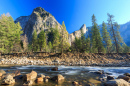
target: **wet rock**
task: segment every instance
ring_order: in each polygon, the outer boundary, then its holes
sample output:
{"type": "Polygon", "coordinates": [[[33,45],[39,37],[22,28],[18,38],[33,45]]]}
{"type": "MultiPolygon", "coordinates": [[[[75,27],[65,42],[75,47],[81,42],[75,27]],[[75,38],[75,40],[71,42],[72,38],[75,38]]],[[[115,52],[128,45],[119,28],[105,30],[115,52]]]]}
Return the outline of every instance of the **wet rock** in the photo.
{"type": "Polygon", "coordinates": [[[4,85],[11,85],[15,83],[15,78],[14,80],[12,75],[7,75],[4,79],[1,84],[4,85]]]}
{"type": "Polygon", "coordinates": [[[124,75],[120,75],[119,77],[118,75],[118,79],[123,79],[128,82],[129,80],[130,82],[130,77],[124,75]]]}
{"type": "Polygon", "coordinates": [[[3,70],[0,70],[0,73],[5,74],[7,73],[3,70]]]}
{"type": "Polygon", "coordinates": [[[101,82],[107,81],[106,78],[99,78],[99,81],[103,81],[101,82]]]}
{"type": "Polygon", "coordinates": [[[45,76],[46,79],[50,79],[50,77],[49,76],[45,76]]]}
{"type": "Polygon", "coordinates": [[[43,78],[41,77],[40,77],[35,80],[38,82],[43,82],[43,78]]]}
{"type": "Polygon", "coordinates": [[[55,67],[50,70],[54,71],[58,71],[58,67],[55,67]]]}
{"type": "Polygon", "coordinates": [[[22,85],[25,86],[29,86],[33,84],[33,81],[31,80],[26,82],[22,85]]]}
{"type": "Polygon", "coordinates": [[[130,74],[129,73],[125,73],[124,75],[130,77],[130,74]]]}
{"type": "Polygon", "coordinates": [[[44,82],[48,82],[48,79],[46,78],[44,78],[44,82]]]}
{"type": "Polygon", "coordinates": [[[45,75],[41,74],[40,76],[43,78],[45,78],[45,75]]]}
{"type": "Polygon", "coordinates": [[[105,82],[103,86],[130,86],[129,83],[122,79],[114,79],[116,80],[112,80],[105,82]]]}
{"type": "Polygon", "coordinates": [[[101,75],[105,72],[101,70],[100,70],[93,73],[101,75]]]}
{"type": "Polygon", "coordinates": [[[79,83],[75,81],[74,81],[71,83],[75,86],[79,85],[79,83]]]}
{"type": "Polygon", "coordinates": [[[59,75],[53,77],[51,80],[59,82],[59,81],[64,80],[64,77],[63,76],[59,74],[59,75]]]}
{"type": "Polygon", "coordinates": [[[33,71],[32,72],[23,76],[23,80],[26,81],[35,80],[37,76],[37,72],[33,71]]]}
{"type": "Polygon", "coordinates": [[[113,80],[115,78],[112,76],[107,76],[107,80],[113,80]]]}

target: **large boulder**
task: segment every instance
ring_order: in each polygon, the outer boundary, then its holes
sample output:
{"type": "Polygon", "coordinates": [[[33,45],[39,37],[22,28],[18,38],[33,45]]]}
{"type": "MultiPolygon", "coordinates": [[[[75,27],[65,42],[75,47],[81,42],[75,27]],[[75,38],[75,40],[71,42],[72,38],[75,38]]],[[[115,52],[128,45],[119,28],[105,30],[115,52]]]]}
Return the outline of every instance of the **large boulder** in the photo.
{"type": "Polygon", "coordinates": [[[130,74],[129,73],[125,73],[124,75],[130,77],[130,74]]]}
{"type": "Polygon", "coordinates": [[[66,79],[61,75],[60,74],[58,75],[53,77],[52,80],[55,81],[59,82],[60,81],[66,79]]]}
{"type": "Polygon", "coordinates": [[[40,77],[35,80],[38,82],[43,82],[43,78],[41,77],[40,77]]]}
{"type": "Polygon", "coordinates": [[[29,81],[34,80],[37,78],[37,72],[33,71],[32,72],[23,76],[23,80],[25,81],[29,81]]]}
{"type": "Polygon", "coordinates": [[[113,80],[115,78],[112,76],[107,76],[107,80],[113,80]]]}
{"type": "Polygon", "coordinates": [[[119,77],[118,75],[118,79],[123,79],[127,81],[127,82],[130,81],[130,77],[124,75],[120,75],[119,77]]]}
{"type": "Polygon", "coordinates": [[[112,80],[105,82],[103,86],[130,86],[130,84],[126,81],[122,79],[114,79],[116,80],[112,80]]]}
{"type": "Polygon", "coordinates": [[[4,79],[1,84],[4,85],[10,85],[15,83],[15,80],[12,75],[7,75],[4,79]]]}

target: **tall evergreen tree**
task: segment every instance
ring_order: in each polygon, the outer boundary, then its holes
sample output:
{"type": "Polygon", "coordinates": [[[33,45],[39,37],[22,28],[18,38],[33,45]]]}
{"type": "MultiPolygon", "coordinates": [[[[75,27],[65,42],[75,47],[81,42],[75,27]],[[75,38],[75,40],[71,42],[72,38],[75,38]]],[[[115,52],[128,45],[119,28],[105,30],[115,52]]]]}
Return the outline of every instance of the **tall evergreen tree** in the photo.
{"type": "Polygon", "coordinates": [[[40,49],[40,51],[46,50],[46,45],[47,47],[46,40],[46,36],[44,30],[43,30],[39,33],[38,42],[40,49]]]}
{"type": "Polygon", "coordinates": [[[103,43],[106,49],[107,53],[110,53],[110,48],[112,45],[112,44],[109,33],[107,30],[107,27],[104,21],[102,24],[102,31],[103,43]]]}
{"type": "Polygon", "coordinates": [[[88,34],[88,38],[86,40],[86,52],[89,53],[90,51],[90,44],[91,46],[90,42],[90,38],[88,34]]]}
{"type": "Polygon", "coordinates": [[[51,41],[49,41],[48,44],[49,52],[51,52],[53,47],[51,41]]]}
{"type": "Polygon", "coordinates": [[[54,30],[53,28],[53,40],[52,41],[53,49],[56,53],[59,49],[60,41],[60,35],[58,30],[58,26],[57,24],[54,30]]]}
{"type": "Polygon", "coordinates": [[[121,43],[123,43],[123,41],[120,35],[119,29],[120,27],[116,22],[115,23],[113,18],[115,17],[112,15],[111,16],[108,12],[107,16],[108,14],[108,23],[111,36],[113,44],[115,45],[116,49],[116,53],[119,53],[119,46],[117,46],[121,43]]]}
{"type": "Polygon", "coordinates": [[[61,45],[60,43],[61,51],[62,55],[63,53],[63,51],[69,49],[69,45],[70,47],[68,40],[68,34],[66,30],[66,27],[64,21],[62,23],[61,36],[61,45]]]}
{"type": "Polygon", "coordinates": [[[20,36],[22,33],[20,24],[18,23],[15,24],[13,18],[11,16],[7,16],[4,14],[0,16],[0,52],[6,53],[9,52],[16,52],[20,51],[20,36]]]}
{"type": "Polygon", "coordinates": [[[104,48],[102,42],[102,38],[101,37],[99,28],[96,22],[96,19],[94,14],[93,13],[92,20],[92,26],[91,30],[92,38],[91,43],[92,41],[92,52],[94,53],[98,53],[103,52],[104,48]]]}
{"type": "Polygon", "coordinates": [[[35,29],[32,36],[32,49],[33,51],[37,51],[38,46],[37,43],[38,43],[37,38],[37,33],[35,29]]]}
{"type": "Polygon", "coordinates": [[[85,52],[87,48],[86,42],[86,38],[84,34],[83,34],[81,30],[81,41],[82,45],[81,48],[81,52],[85,52]]]}

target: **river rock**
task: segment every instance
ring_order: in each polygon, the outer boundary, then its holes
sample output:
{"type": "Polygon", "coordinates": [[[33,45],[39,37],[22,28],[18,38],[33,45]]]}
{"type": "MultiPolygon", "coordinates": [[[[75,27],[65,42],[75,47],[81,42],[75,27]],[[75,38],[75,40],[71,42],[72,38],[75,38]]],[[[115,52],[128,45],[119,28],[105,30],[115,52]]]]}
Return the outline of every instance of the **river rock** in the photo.
{"type": "Polygon", "coordinates": [[[45,76],[46,79],[50,79],[50,77],[49,76],[45,76]]]}
{"type": "Polygon", "coordinates": [[[2,82],[2,85],[10,85],[15,83],[15,78],[14,80],[12,75],[7,75],[2,82]]]}
{"type": "Polygon", "coordinates": [[[59,74],[59,75],[53,77],[52,80],[55,81],[60,82],[58,81],[64,80],[64,77],[63,76],[59,74]]]}
{"type": "Polygon", "coordinates": [[[5,74],[7,73],[3,70],[0,70],[0,73],[5,74]]]}
{"type": "Polygon", "coordinates": [[[41,74],[40,76],[43,78],[45,78],[45,75],[41,74]]]}
{"type": "Polygon", "coordinates": [[[44,82],[48,82],[48,79],[46,78],[44,78],[44,82]]]}
{"type": "Polygon", "coordinates": [[[37,76],[37,72],[33,71],[32,72],[23,76],[23,80],[26,81],[35,80],[37,76]]]}
{"type": "Polygon", "coordinates": [[[114,79],[116,80],[112,80],[105,82],[103,86],[130,86],[130,84],[129,83],[122,79],[114,79]]]}
{"type": "Polygon", "coordinates": [[[40,77],[35,80],[38,82],[43,82],[43,78],[41,77],[40,77]]]}
{"type": "Polygon", "coordinates": [[[112,76],[107,76],[107,80],[113,80],[115,78],[112,76]]]}
{"type": "Polygon", "coordinates": [[[130,77],[124,75],[120,75],[119,77],[118,75],[118,79],[123,79],[127,81],[127,82],[130,81],[130,77]]]}
{"type": "Polygon", "coordinates": [[[79,83],[75,81],[72,82],[72,83],[74,86],[79,85],[79,83]]]}
{"type": "Polygon", "coordinates": [[[130,77],[130,74],[129,73],[125,73],[124,75],[130,77]]]}
{"type": "Polygon", "coordinates": [[[33,81],[31,80],[26,82],[22,85],[25,86],[29,86],[33,84],[33,81]]]}
{"type": "Polygon", "coordinates": [[[103,70],[99,70],[93,73],[101,75],[105,72],[103,70]]]}
{"type": "Polygon", "coordinates": [[[58,67],[55,67],[50,70],[54,71],[58,71],[58,67]]]}

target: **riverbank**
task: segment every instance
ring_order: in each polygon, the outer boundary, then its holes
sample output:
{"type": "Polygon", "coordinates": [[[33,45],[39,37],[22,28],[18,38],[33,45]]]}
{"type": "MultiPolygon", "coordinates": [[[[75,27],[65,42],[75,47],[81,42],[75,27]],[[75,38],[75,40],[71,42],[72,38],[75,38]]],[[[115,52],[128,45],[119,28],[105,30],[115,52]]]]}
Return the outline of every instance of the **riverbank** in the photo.
{"type": "Polygon", "coordinates": [[[20,57],[12,56],[12,57],[7,56],[5,57],[6,56],[1,56],[0,61],[0,65],[58,65],[75,66],[93,66],[110,67],[130,67],[130,55],[128,54],[96,54],[80,53],[81,54],[74,53],[76,54],[70,53],[65,53],[67,54],[63,54],[63,56],[59,55],[55,56],[57,55],[51,55],[47,54],[39,57],[40,56],[28,56],[20,57]]]}

